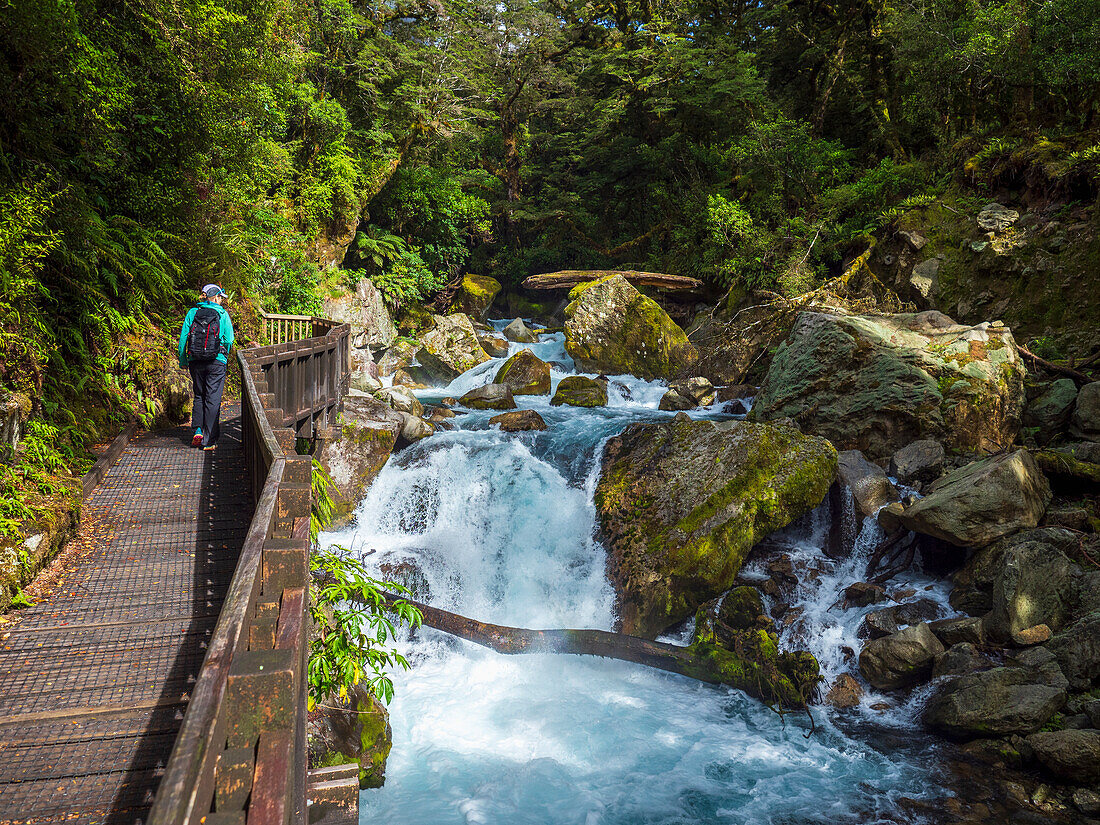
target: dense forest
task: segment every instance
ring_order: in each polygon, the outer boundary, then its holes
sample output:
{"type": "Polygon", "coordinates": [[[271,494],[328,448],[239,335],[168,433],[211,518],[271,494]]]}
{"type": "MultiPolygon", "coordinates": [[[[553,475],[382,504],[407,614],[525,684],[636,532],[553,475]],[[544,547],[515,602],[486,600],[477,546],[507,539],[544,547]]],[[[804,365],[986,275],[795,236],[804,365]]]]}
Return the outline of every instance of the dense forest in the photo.
{"type": "Polygon", "coordinates": [[[532,273],[569,268],[635,268],[695,276],[719,293],[733,286],[798,294],[832,274],[903,210],[961,191],[977,201],[1001,185],[1019,185],[1059,202],[1092,201],[1100,184],[1100,5],[1096,0],[914,0],[892,5],[875,0],[719,2],[715,0],[269,0],[9,0],[0,12],[0,386],[33,406],[21,463],[2,464],[0,532],[13,532],[32,511],[19,490],[50,494],[53,476],[85,466],[88,446],[126,416],[150,416],[174,326],[201,284],[215,280],[232,292],[246,332],[255,308],[309,313],[355,269],[372,279],[394,309],[428,298],[464,271],[492,275],[509,288],[532,273]]]}

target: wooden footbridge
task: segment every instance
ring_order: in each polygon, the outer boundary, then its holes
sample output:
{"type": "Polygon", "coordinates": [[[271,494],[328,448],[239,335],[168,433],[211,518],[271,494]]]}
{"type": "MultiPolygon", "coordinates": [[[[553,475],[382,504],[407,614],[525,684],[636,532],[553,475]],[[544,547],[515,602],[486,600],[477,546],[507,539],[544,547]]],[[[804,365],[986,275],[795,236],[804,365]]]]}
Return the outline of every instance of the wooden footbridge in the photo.
{"type": "Polygon", "coordinates": [[[271,345],[239,351],[242,405],[230,410],[217,451],[191,450],[189,429],[120,438],[97,467],[102,480],[86,500],[80,531],[62,558],[63,573],[40,602],[13,615],[0,633],[0,824],[63,823],[82,825],[277,825],[356,822],[357,771],[337,768],[312,775],[307,796],[305,673],[308,642],[308,531],[312,458],[296,453],[298,439],[327,438],[349,380],[349,327],[322,319],[272,315],[267,321],[271,345]]]}

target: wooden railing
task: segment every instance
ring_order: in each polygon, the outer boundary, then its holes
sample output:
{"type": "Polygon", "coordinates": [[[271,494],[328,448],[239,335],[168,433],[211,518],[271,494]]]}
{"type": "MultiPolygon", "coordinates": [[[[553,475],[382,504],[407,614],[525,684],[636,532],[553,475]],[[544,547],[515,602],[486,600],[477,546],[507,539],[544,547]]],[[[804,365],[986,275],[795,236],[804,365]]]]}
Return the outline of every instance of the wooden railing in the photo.
{"type": "Polygon", "coordinates": [[[242,390],[242,440],[255,510],[237,566],[148,821],[152,825],[298,825],[306,823],[305,693],[308,640],[308,534],[312,457],[296,453],[297,440],[329,429],[348,384],[348,326],[329,324],[324,336],[238,352],[242,390]]]}
{"type": "Polygon", "coordinates": [[[338,322],[313,316],[270,314],[260,312],[264,325],[264,340],[267,345],[278,344],[325,336],[332,332],[339,324],[338,322]]]}

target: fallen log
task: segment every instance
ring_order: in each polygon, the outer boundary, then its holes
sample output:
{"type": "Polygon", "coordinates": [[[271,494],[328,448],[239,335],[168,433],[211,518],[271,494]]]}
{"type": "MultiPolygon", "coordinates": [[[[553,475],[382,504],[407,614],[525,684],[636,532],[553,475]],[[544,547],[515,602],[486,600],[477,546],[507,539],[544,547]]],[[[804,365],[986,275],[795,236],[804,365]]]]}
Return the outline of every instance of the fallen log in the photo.
{"type": "Polygon", "coordinates": [[[523,287],[535,290],[566,289],[587,282],[615,275],[620,275],[633,285],[653,287],[665,290],[683,290],[700,288],[704,284],[699,280],[691,277],[649,272],[613,270],[566,270],[556,272],[534,275],[521,282],[523,287]]]}
{"type": "Polygon", "coordinates": [[[1058,476],[1072,479],[1076,481],[1100,484],[1100,464],[1088,462],[1077,459],[1067,452],[1051,450],[1036,450],[1031,453],[1039,467],[1048,475],[1058,476]]]}
{"type": "Polygon", "coordinates": [[[782,711],[806,707],[808,697],[819,680],[817,660],[807,652],[779,653],[774,638],[762,630],[749,633],[739,650],[728,650],[713,644],[697,643],[684,647],[608,631],[589,629],[566,629],[536,630],[485,623],[402,597],[386,594],[391,601],[404,600],[421,611],[425,625],[508,655],[538,653],[590,655],[627,661],[714,684],[722,684],[742,690],[782,711]]]}
{"type": "Polygon", "coordinates": [[[1072,379],[1079,384],[1083,385],[1092,382],[1093,379],[1078,370],[1055,364],[1034,354],[1021,344],[1017,344],[1017,348],[1021,354],[1029,359],[1038,366],[1052,373],[1066,376],[1072,379]]]}

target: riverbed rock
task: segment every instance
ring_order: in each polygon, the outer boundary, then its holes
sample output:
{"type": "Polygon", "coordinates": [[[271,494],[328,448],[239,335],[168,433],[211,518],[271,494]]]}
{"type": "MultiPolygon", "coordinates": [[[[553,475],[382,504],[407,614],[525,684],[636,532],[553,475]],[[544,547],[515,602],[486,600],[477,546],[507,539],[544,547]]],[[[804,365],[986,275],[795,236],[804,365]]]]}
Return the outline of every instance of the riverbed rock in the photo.
{"type": "Polygon", "coordinates": [[[843,673],[836,678],[825,696],[825,703],[840,709],[858,706],[863,698],[864,692],[863,688],[857,680],[849,674],[843,673]]]}
{"type": "Polygon", "coordinates": [[[407,367],[416,361],[417,354],[421,351],[422,347],[418,341],[410,340],[397,340],[380,356],[377,362],[377,368],[379,376],[390,376],[398,369],[407,367]]]}
{"type": "Polygon", "coordinates": [[[363,497],[374,479],[388,460],[405,423],[401,414],[375,398],[363,397],[348,397],[344,401],[340,419],[341,434],[338,439],[326,440],[318,460],[329,475],[336,489],[330,492],[336,506],[337,523],[342,521],[363,497]]]}
{"type": "Polygon", "coordinates": [[[453,296],[448,312],[452,314],[460,313],[483,322],[493,301],[501,289],[501,284],[496,280],[490,277],[469,273],[464,276],[458,289],[453,296]]]}
{"type": "Polygon", "coordinates": [[[931,599],[923,598],[914,601],[895,605],[868,613],[861,624],[860,633],[872,639],[893,635],[905,627],[934,620],[940,611],[937,603],[931,599]]]}
{"type": "Polygon", "coordinates": [[[1045,647],[1055,658],[1071,686],[1076,690],[1088,690],[1094,681],[1100,678],[1100,611],[1094,611],[1073,623],[1055,635],[1045,647]]]}
{"type": "Polygon", "coordinates": [[[426,388],[430,385],[429,382],[420,380],[422,376],[415,374],[419,368],[410,365],[408,368],[399,368],[393,374],[392,385],[404,387],[413,390],[426,388]]]}
{"type": "Polygon", "coordinates": [[[942,654],[936,657],[932,674],[934,678],[964,675],[988,669],[992,664],[988,657],[983,654],[971,643],[964,642],[955,645],[948,649],[942,654]]]}
{"type": "Polygon", "coordinates": [[[1077,396],[1072,420],[1074,433],[1079,436],[1094,441],[1100,441],[1100,382],[1092,382],[1081,387],[1077,396]]]}
{"type": "Polygon", "coordinates": [[[502,431],[509,432],[532,431],[543,431],[548,429],[544,419],[535,410],[514,410],[494,416],[488,421],[492,425],[498,425],[502,431]]]}
{"type": "Polygon", "coordinates": [[[683,411],[695,408],[697,405],[692,399],[681,394],[675,390],[669,389],[661,398],[658,407],[659,410],[666,411],[683,411]]]}
{"type": "Polygon", "coordinates": [[[927,483],[934,481],[942,474],[945,454],[944,446],[937,441],[929,439],[922,439],[911,443],[896,452],[890,459],[889,474],[898,480],[900,484],[927,483]]]}
{"type": "Polygon", "coordinates": [[[623,632],[651,637],[694,612],[697,607],[730,587],[753,544],[816,506],[823,499],[835,472],[836,452],[824,439],[805,436],[788,424],[694,421],[683,414],[669,421],[636,423],[606,443],[595,499],[602,533],[609,549],[609,577],[616,588],[623,632]]]}
{"type": "Polygon", "coordinates": [[[470,318],[463,313],[444,316],[433,316],[435,323],[431,330],[421,335],[422,350],[417,354],[417,361],[441,384],[445,384],[472,368],[489,360],[488,354],[482,349],[470,318]]]}
{"type": "Polygon", "coordinates": [[[717,390],[708,379],[700,376],[686,379],[680,379],[669,382],[669,389],[683,397],[691,400],[694,406],[709,406],[715,403],[717,396],[717,390]]]}
{"type": "Polygon", "coordinates": [[[565,405],[590,408],[606,405],[608,401],[607,388],[607,382],[582,376],[567,376],[560,381],[550,402],[552,406],[560,406],[565,405]]]}
{"type": "Polygon", "coordinates": [[[1083,784],[1095,784],[1100,782],[1100,731],[1092,729],[1074,730],[1043,731],[1027,737],[1026,742],[1033,750],[1038,761],[1052,773],[1060,778],[1083,784]]]}
{"type": "Polygon", "coordinates": [[[973,553],[963,566],[952,575],[954,586],[950,596],[951,605],[956,609],[974,616],[984,615],[993,609],[993,592],[995,583],[1002,570],[1006,556],[1017,550],[1027,550],[1029,555],[1044,558],[1062,555],[1076,542],[1068,539],[1073,534],[1054,528],[1044,527],[1039,529],[1023,531],[1003,538],[973,553]]]}
{"type": "Polygon", "coordinates": [[[1041,395],[1028,404],[1023,417],[1023,422],[1025,426],[1038,428],[1037,441],[1042,444],[1049,443],[1053,438],[1066,430],[1073,413],[1078,394],[1076,384],[1072,379],[1064,378],[1052,382],[1041,395]]]}
{"type": "Polygon", "coordinates": [[[504,338],[498,335],[479,332],[477,336],[479,342],[485,352],[493,358],[503,358],[507,357],[510,350],[509,342],[504,338]]]}
{"type": "Polygon", "coordinates": [[[503,384],[489,384],[473,389],[466,393],[459,399],[459,403],[472,409],[510,410],[516,407],[510,388],[503,384]]]}
{"type": "Polygon", "coordinates": [[[1051,498],[1050,486],[1026,449],[1012,452],[972,462],[946,475],[929,488],[925,497],[906,507],[900,516],[900,523],[910,530],[939,538],[961,547],[982,547],[1006,535],[1035,527],[1039,522],[1051,498]]]}
{"type": "Polygon", "coordinates": [[[645,379],[672,378],[691,365],[698,357],[698,352],[682,330],[657,303],[641,294],[619,274],[577,286],[570,293],[571,302],[566,309],[566,349],[581,371],[608,374],[630,374],[645,379]]]}
{"type": "Polygon", "coordinates": [[[885,590],[882,586],[867,582],[856,582],[846,587],[844,591],[844,601],[847,606],[860,607],[886,601],[887,597],[885,590]]]}
{"type": "Polygon", "coordinates": [[[400,433],[400,441],[406,444],[414,443],[435,434],[435,427],[430,423],[421,417],[407,413],[400,413],[403,420],[402,427],[400,433]]]}
{"type": "Polygon", "coordinates": [[[880,690],[893,690],[926,680],[931,674],[936,656],[944,652],[943,646],[931,631],[925,622],[904,629],[890,636],[870,641],[862,650],[859,657],[859,670],[871,685],[880,690]]]}
{"type": "Polygon", "coordinates": [[[840,449],[858,449],[874,460],[887,457],[914,440],[935,439],[959,450],[993,452],[1011,445],[1018,433],[1024,401],[1023,380],[1024,369],[1010,330],[999,323],[962,326],[941,313],[929,311],[912,314],[862,316],[807,312],[800,313],[787,340],[776,352],[753,406],[752,416],[758,420],[793,417],[804,430],[827,437],[840,449]]]}
{"type": "Polygon", "coordinates": [[[1039,669],[1027,667],[1000,667],[951,679],[934,695],[925,708],[924,719],[927,724],[952,736],[967,738],[1031,734],[1047,723],[1066,702],[1066,681],[1056,666],[1048,664],[1039,669]]]}
{"type": "Polygon", "coordinates": [[[351,374],[349,384],[351,389],[364,393],[368,395],[372,395],[384,386],[378,378],[365,371],[356,371],[351,374]]]}
{"type": "Polygon", "coordinates": [[[930,628],[945,646],[949,648],[961,643],[967,643],[978,646],[985,643],[983,623],[981,618],[973,617],[938,619],[929,623],[930,628]]]}
{"type": "Polygon", "coordinates": [[[1016,635],[1037,625],[1045,625],[1057,632],[1071,620],[1077,599],[1077,580],[1081,573],[1080,568],[1066,556],[1064,551],[1076,546],[1073,533],[1060,528],[1047,528],[1030,532],[1030,540],[1019,541],[1007,546],[1000,560],[991,595],[991,609],[983,621],[987,637],[999,643],[1020,642],[1016,635]]]}
{"type": "Polygon", "coordinates": [[[883,505],[900,499],[900,493],[889,480],[881,467],[868,461],[859,450],[846,450],[838,453],[838,480],[851,491],[861,513],[865,516],[874,516],[883,505]]]}
{"type": "Polygon", "coordinates": [[[538,337],[524,322],[521,318],[516,318],[504,328],[503,333],[504,337],[509,341],[519,343],[533,344],[538,342],[538,337]]]}
{"type": "Polygon", "coordinates": [[[379,788],[384,784],[386,762],[392,746],[392,731],[387,710],[382,703],[360,685],[351,687],[346,698],[331,697],[322,705],[307,714],[307,747],[310,768],[352,762],[359,763],[360,789],[379,788]]]}
{"type": "Polygon", "coordinates": [[[500,367],[494,379],[494,383],[503,384],[509,387],[513,395],[549,395],[551,387],[551,370],[550,365],[540,359],[529,350],[525,349],[512,356],[500,367]]]}

